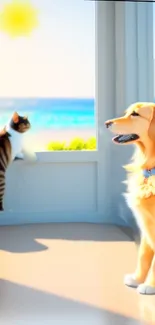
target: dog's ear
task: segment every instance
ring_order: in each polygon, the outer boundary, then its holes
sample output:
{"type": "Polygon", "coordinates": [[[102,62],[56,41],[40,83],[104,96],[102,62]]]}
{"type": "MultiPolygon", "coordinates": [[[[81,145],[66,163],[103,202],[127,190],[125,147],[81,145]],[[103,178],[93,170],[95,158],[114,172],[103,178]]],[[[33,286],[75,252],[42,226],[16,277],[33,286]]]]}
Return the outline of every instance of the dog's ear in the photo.
{"type": "Polygon", "coordinates": [[[148,129],[148,134],[151,140],[155,141],[155,107],[152,107],[151,117],[150,122],[149,131],[148,129]]]}

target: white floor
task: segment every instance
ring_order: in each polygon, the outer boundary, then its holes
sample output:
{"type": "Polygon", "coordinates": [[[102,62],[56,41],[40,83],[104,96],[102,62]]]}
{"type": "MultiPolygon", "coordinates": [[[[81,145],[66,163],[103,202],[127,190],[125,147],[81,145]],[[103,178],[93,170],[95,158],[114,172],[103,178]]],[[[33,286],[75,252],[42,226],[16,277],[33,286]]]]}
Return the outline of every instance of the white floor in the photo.
{"type": "Polygon", "coordinates": [[[105,325],[147,324],[152,320],[155,324],[155,297],[151,297],[139,296],[136,291],[125,287],[123,284],[123,277],[126,272],[133,271],[137,254],[135,245],[119,228],[97,225],[75,224],[70,224],[66,225],[62,224],[52,225],[40,225],[20,227],[0,227],[0,252],[1,264],[0,295],[1,299],[0,308],[0,324],[5,325],[38,325],[42,324],[63,325],[105,325]]]}

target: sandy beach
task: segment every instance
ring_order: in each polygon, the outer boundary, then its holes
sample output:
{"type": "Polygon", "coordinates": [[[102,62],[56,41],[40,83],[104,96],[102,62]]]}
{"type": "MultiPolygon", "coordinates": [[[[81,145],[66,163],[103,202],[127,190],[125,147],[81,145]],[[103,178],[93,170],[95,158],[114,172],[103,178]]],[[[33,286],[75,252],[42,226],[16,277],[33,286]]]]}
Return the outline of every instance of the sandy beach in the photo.
{"type": "Polygon", "coordinates": [[[29,134],[25,135],[25,145],[30,148],[34,151],[46,151],[48,143],[54,141],[60,141],[68,143],[74,138],[76,137],[80,137],[86,140],[91,137],[96,135],[95,133],[95,129],[93,128],[88,128],[86,129],[80,128],[76,129],[62,129],[52,130],[54,129],[48,130],[41,130],[37,132],[33,133],[34,132],[29,132],[29,134]]]}

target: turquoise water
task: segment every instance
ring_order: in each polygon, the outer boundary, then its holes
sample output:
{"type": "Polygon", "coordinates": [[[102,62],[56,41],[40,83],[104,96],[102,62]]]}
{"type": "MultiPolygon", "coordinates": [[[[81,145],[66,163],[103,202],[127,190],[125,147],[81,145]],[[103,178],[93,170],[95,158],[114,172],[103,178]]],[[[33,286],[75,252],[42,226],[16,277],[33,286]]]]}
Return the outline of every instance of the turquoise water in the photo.
{"type": "Polygon", "coordinates": [[[95,128],[95,121],[94,106],[95,104],[94,99],[48,99],[50,98],[42,99],[10,99],[0,98],[0,126],[4,126],[10,118],[13,111],[17,111],[19,114],[24,115],[24,114],[28,115],[31,123],[35,129],[49,129],[53,128],[57,129],[68,128],[95,128]]]}

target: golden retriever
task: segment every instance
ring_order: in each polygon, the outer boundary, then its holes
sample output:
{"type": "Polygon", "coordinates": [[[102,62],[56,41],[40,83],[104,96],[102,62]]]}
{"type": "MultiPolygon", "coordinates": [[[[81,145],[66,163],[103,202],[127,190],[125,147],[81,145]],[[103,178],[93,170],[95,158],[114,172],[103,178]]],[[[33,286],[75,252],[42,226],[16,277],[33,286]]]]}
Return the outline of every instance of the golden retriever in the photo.
{"type": "Polygon", "coordinates": [[[141,233],[141,240],[139,248],[137,266],[134,273],[125,276],[125,284],[132,287],[137,287],[139,293],[144,294],[155,294],[155,104],[144,102],[140,103],[139,102],[130,106],[122,117],[112,119],[105,122],[106,127],[114,134],[113,142],[121,145],[134,144],[136,149],[130,165],[124,166],[127,171],[128,176],[127,179],[127,194],[125,195],[129,206],[131,208],[139,226],[141,233]]]}

